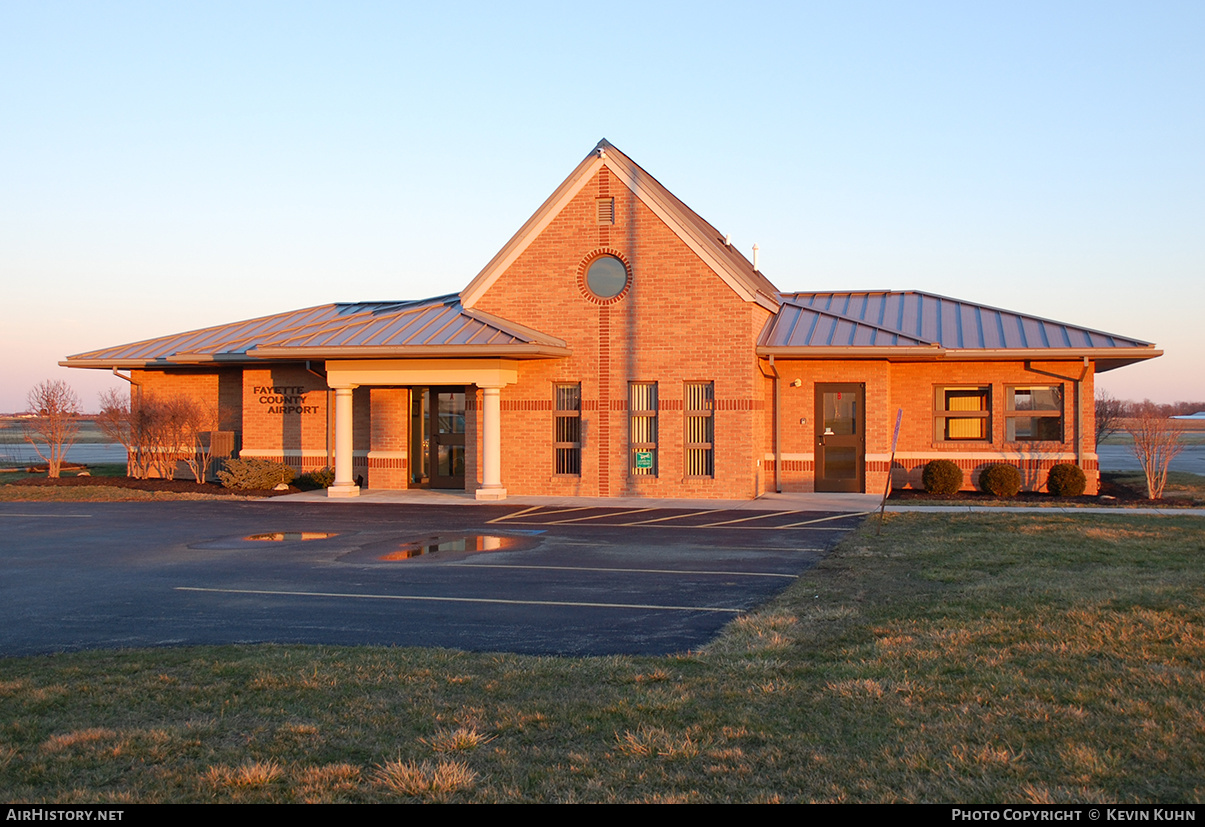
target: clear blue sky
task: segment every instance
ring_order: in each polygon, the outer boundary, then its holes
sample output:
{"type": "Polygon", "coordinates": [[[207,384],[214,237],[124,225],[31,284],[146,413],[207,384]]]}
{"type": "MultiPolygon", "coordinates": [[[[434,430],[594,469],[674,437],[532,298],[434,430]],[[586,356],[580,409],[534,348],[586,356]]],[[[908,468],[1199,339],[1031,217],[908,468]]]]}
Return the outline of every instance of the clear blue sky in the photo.
{"type": "Polygon", "coordinates": [[[760,244],[762,269],[781,290],[918,288],[1157,342],[1165,357],[1102,375],[1100,384],[1118,396],[1166,401],[1205,397],[1205,2],[924,3],[580,4],[224,3],[0,3],[0,275],[5,303],[0,411],[22,409],[27,388],[45,378],[67,378],[94,409],[98,390],[119,382],[103,373],[56,367],[70,353],[331,301],[414,298],[459,291],[602,136],[612,141],[745,250],[760,244]]]}

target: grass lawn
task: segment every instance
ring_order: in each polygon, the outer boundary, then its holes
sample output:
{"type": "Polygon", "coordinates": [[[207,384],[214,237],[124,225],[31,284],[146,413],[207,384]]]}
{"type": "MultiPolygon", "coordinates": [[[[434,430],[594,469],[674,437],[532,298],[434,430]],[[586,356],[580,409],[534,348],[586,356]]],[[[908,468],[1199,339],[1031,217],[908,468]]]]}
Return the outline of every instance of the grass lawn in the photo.
{"type": "Polygon", "coordinates": [[[890,515],[880,538],[871,522],[770,605],[731,624],[705,651],[660,658],[540,658],[437,650],[266,646],[85,653],[0,661],[0,797],[13,802],[270,801],[654,801],[1201,802],[1205,793],[1205,524],[1201,517],[1028,514],[890,515]]]}
{"type": "MultiPolygon", "coordinates": [[[[1205,476],[1187,472],[1169,471],[1162,498],[1172,502],[1187,502],[1198,504],[1205,502],[1205,476]]],[[[1146,479],[1143,472],[1135,471],[1111,471],[1102,472],[1102,479],[1124,486],[1144,497],[1146,496],[1146,479]]]]}

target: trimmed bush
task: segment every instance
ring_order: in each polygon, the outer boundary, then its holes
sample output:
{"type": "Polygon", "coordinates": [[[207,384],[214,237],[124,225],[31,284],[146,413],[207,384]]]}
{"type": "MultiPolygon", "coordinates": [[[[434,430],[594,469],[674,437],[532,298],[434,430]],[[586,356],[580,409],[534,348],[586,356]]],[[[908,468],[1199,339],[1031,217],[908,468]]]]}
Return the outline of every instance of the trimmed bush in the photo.
{"type": "Polygon", "coordinates": [[[961,489],[963,481],[963,471],[951,460],[933,460],[926,465],[922,474],[922,483],[927,492],[937,494],[953,494],[961,489]]]}
{"type": "Polygon", "coordinates": [[[1084,472],[1078,466],[1068,463],[1061,463],[1051,467],[1047,480],[1047,489],[1050,494],[1061,497],[1073,497],[1082,495],[1086,487],[1086,478],[1084,472]]]}
{"type": "Polygon", "coordinates": [[[1022,478],[1018,469],[1010,464],[998,463],[987,466],[980,471],[978,482],[978,487],[982,492],[1005,498],[1015,496],[1020,490],[1022,483],[1022,478]]]}
{"type": "Polygon", "coordinates": [[[322,469],[312,471],[301,474],[296,477],[293,482],[294,486],[301,490],[306,491],[324,489],[330,487],[333,483],[335,474],[332,468],[327,467],[322,469]]]}
{"type": "Polygon", "coordinates": [[[217,472],[217,476],[224,488],[235,490],[271,489],[281,483],[289,484],[294,478],[295,472],[289,465],[265,460],[247,458],[249,459],[230,459],[225,461],[223,469],[217,472]]]}

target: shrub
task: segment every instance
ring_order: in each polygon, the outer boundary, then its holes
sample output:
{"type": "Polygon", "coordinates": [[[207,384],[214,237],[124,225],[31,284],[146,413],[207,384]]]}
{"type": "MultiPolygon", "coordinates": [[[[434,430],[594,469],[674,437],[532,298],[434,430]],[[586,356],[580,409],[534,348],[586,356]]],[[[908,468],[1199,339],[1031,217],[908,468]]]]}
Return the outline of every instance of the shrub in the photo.
{"type": "Polygon", "coordinates": [[[998,463],[987,466],[980,471],[978,482],[978,486],[981,491],[1000,497],[1014,497],[1019,491],[1022,484],[1022,478],[1018,469],[1010,464],[998,463]]]}
{"type": "Polygon", "coordinates": [[[1047,489],[1050,494],[1061,497],[1071,497],[1083,495],[1086,487],[1086,478],[1084,473],[1078,466],[1068,463],[1061,463],[1051,467],[1047,480],[1047,489]]]}
{"type": "Polygon", "coordinates": [[[925,466],[922,476],[922,483],[927,492],[937,494],[952,494],[961,489],[963,481],[963,471],[951,460],[933,460],[925,466]]]}
{"type": "Polygon", "coordinates": [[[305,491],[324,489],[330,487],[333,483],[335,474],[332,468],[328,467],[308,472],[299,475],[294,479],[293,484],[299,489],[305,491]]]}
{"type": "Polygon", "coordinates": [[[287,464],[257,459],[230,459],[225,462],[225,468],[217,472],[217,477],[225,488],[236,490],[271,489],[281,483],[289,484],[293,479],[296,472],[287,464]]]}

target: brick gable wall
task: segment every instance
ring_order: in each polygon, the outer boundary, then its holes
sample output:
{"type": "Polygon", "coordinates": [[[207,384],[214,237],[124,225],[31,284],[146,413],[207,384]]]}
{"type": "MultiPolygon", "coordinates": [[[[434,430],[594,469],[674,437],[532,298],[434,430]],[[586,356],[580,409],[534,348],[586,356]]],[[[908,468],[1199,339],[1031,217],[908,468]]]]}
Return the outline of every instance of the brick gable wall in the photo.
{"type": "Polygon", "coordinates": [[[755,339],[769,315],[765,309],[742,300],[624,185],[604,168],[594,177],[478,301],[476,307],[565,340],[574,353],[566,359],[522,363],[519,383],[502,389],[503,481],[510,491],[537,494],[599,496],[752,497],[764,488],[758,454],[766,422],[764,384],[754,356],[755,339]],[[687,478],[684,454],[684,382],[715,382],[715,478],[687,478]],[[629,474],[628,383],[658,382],[658,474],[654,477],[629,474]],[[582,383],[582,475],[558,478],[555,472],[553,395],[555,383],[582,383]],[[602,251],[627,261],[632,274],[628,290],[617,300],[603,303],[586,295],[584,277],[586,261],[602,251]],[[598,198],[615,198],[615,225],[598,225],[598,198]]]}

